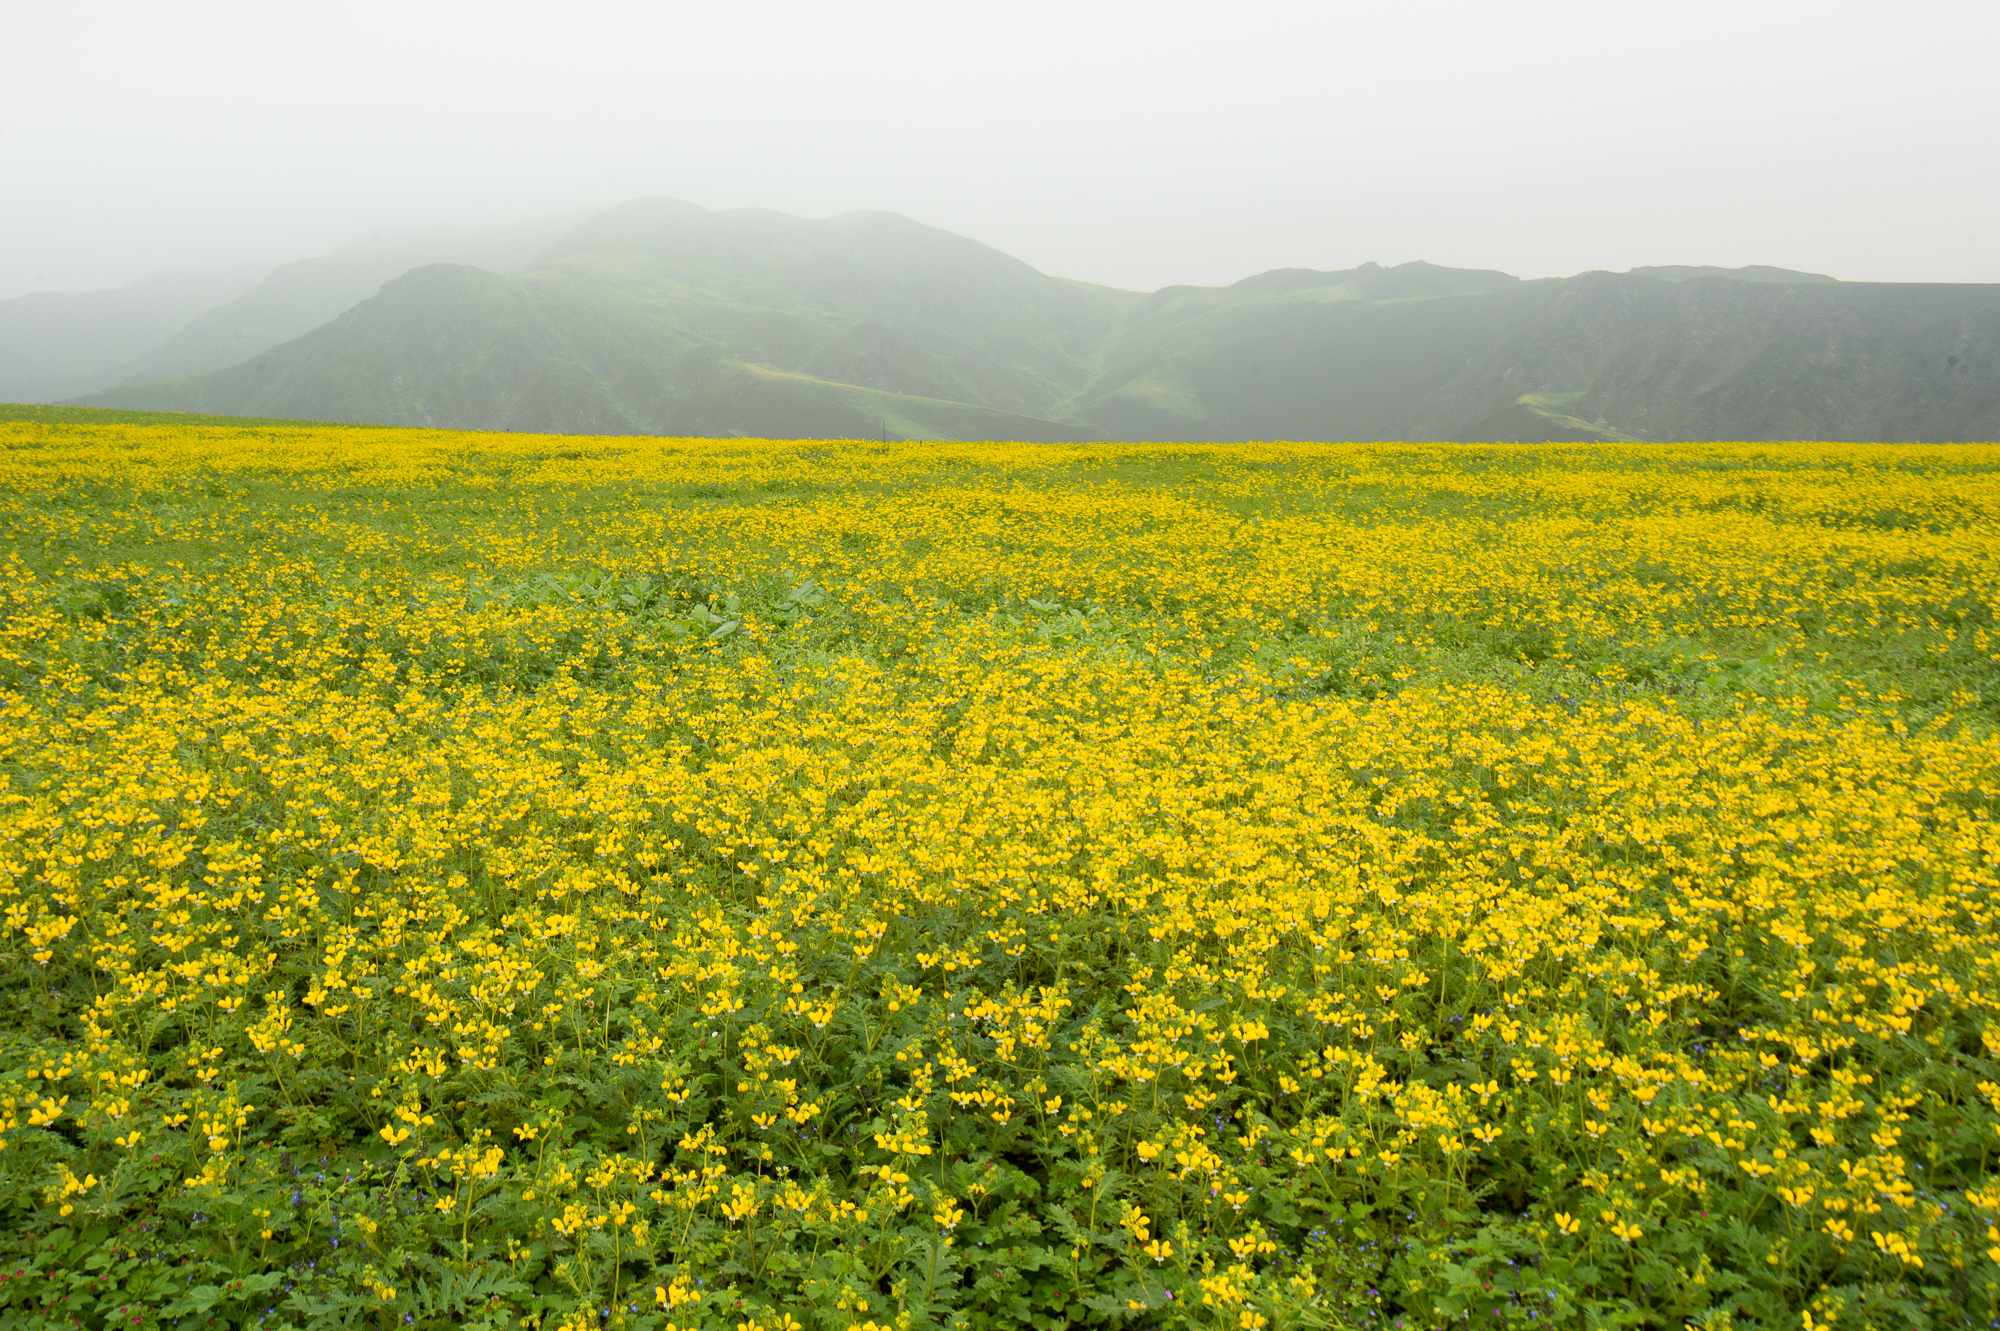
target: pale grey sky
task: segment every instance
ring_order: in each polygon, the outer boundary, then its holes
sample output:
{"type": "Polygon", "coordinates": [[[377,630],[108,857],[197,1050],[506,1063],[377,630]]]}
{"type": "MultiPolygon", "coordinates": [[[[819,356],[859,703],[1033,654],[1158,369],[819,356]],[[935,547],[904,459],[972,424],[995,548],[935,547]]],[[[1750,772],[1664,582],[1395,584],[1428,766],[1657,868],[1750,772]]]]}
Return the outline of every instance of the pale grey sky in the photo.
{"type": "Polygon", "coordinates": [[[0,295],[117,285],[161,268],[277,261],[323,252],[369,230],[490,222],[650,193],[813,216],[882,208],[976,238],[1056,274],[1146,290],[1171,282],[1224,283],[1275,266],[1334,268],[1417,259],[1538,276],[1666,263],[1767,263],[1868,280],[2000,281],[2000,81],[1992,73],[2000,4],[1948,2],[1387,4],[1147,3],[564,3],[134,3],[10,6],[0,104],[0,295]]]}

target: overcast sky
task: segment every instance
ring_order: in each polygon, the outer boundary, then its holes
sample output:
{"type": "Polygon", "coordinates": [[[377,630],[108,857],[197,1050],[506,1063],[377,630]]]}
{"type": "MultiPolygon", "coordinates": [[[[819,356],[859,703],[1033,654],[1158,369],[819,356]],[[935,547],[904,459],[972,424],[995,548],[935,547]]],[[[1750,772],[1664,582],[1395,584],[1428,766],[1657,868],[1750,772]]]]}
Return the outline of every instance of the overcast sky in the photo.
{"type": "Polygon", "coordinates": [[[2000,281],[2000,80],[1993,73],[2000,5],[1983,3],[1468,4],[1048,3],[457,3],[68,3],[10,6],[0,98],[0,296],[112,286],[167,267],[281,262],[384,228],[491,222],[651,193],[814,216],[882,208],[979,239],[1051,273],[1144,290],[1173,282],[1224,283],[1276,266],[1335,268],[1418,259],[1539,276],[1667,263],[1772,264],[1870,280],[2000,281]]]}

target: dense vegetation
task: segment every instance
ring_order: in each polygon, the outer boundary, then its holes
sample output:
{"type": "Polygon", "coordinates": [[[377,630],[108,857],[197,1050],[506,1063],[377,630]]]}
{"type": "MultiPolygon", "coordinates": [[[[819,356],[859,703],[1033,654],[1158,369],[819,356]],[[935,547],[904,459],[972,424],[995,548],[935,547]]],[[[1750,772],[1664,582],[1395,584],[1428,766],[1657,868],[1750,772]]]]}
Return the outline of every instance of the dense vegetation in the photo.
{"type": "Polygon", "coordinates": [[[0,1325],[642,1327],[1966,1326],[2000,1311],[1995,919],[2000,449],[1867,446],[874,446],[20,421],[0,426],[0,755],[0,1325]]]}

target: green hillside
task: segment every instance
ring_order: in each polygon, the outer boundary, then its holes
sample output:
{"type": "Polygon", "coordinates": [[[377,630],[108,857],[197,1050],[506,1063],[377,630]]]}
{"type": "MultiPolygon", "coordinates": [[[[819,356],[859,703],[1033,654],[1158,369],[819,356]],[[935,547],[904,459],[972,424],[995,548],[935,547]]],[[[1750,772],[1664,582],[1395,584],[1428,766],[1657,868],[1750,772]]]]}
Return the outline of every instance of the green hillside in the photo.
{"type": "Polygon", "coordinates": [[[1521,282],[1505,274],[1441,268],[1419,262],[1387,270],[1373,266],[1336,274],[1280,269],[1219,290],[1170,288],[1147,299],[1106,354],[1103,368],[1072,408],[1078,416],[1117,436],[1202,439],[1400,437],[1412,412],[1465,360],[1503,333],[1521,282]]]}
{"type": "Polygon", "coordinates": [[[1420,263],[1332,272],[1278,269],[1223,288],[1170,287],[1144,296],[1050,277],[984,245],[886,213],[808,220],[755,210],[717,213],[669,199],[629,202],[574,226],[518,274],[445,264],[416,268],[308,333],[223,370],[105,390],[78,401],[108,407],[527,431],[821,437],[1268,439],[2000,438],[2000,287],[1855,284],[1783,269],[1668,268],[1537,281],[1420,263]]]}
{"type": "Polygon", "coordinates": [[[1132,323],[1075,409],[1079,418],[1118,436],[1194,439],[1442,438],[1447,439],[1701,438],[1960,439],[2000,436],[2000,287],[1934,287],[1603,273],[1528,283],[1497,274],[1412,265],[1347,273],[1263,275],[1219,292],[1176,294],[1132,323]]]}
{"type": "Polygon", "coordinates": [[[259,418],[230,415],[212,415],[165,410],[147,411],[64,405],[17,403],[0,403],[0,422],[31,422],[47,424],[206,425],[285,427],[306,427],[331,423],[292,418],[259,418]]]}
{"type": "MultiPolygon", "coordinates": [[[[571,262],[514,278],[443,264],[416,269],[349,313],[282,348],[223,371],[94,395],[97,405],[245,415],[300,415],[317,419],[565,433],[745,434],[784,437],[854,437],[886,432],[905,437],[1085,438],[1092,430],[956,398],[951,362],[888,329],[864,327],[824,311],[731,301],[696,289],[654,283],[637,294],[605,282],[603,268],[571,262]]],[[[990,369],[1004,403],[1026,396],[1022,376],[990,369]]]]}
{"type": "Polygon", "coordinates": [[[366,237],[325,256],[282,264],[245,293],[186,322],[173,336],[107,371],[103,383],[112,385],[165,379],[232,366],[314,329],[376,293],[384,283],[422,265],[449,261],[505,272],[526,265],[579,219],[572,214],[557,214],[498,226],[396,233],[366,237]]]}

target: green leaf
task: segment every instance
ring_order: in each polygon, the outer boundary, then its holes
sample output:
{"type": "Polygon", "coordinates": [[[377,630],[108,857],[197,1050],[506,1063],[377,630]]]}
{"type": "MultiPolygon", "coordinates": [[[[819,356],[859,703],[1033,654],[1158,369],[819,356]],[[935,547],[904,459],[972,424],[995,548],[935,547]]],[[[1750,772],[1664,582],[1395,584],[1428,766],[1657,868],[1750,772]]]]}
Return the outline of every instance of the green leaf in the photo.
{"type": "Polygon", "coordinates": [[[223,1296],[222,1288],[213,1284],[202,1284],[192,1288],[179,1300],[169,1307],[169,1312],[188,1311],[205,1313],[213,1309],[223,1296]]]}

